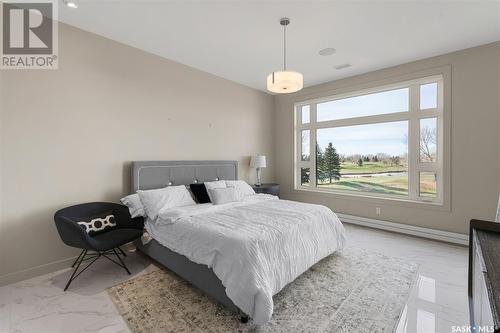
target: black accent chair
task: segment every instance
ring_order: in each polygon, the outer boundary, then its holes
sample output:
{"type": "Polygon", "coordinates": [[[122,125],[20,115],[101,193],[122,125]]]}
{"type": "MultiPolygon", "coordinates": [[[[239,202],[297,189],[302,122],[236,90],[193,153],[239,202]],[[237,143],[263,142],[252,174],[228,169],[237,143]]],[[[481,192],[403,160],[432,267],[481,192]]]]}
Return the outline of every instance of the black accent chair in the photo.
{"type": "Polygon", "coordinates": [[[106,258],[112,262],[125,269],[129,275],[131,274],[127,267],[120,256],[126,256],[124,251],[119,247],[142,236],[143,228],[143,221],[142,217],[132,219],[127,207],[120,204],[104,202],[93,202],[76,205],[61,209],[55,213],[54,218],[57,229],[61,238],[66,245],[82,249],[82,251],[73,264],[74,270],[64,289],[65,292],[73,280],[75,279],[97,260],[101,257],[106,258]],[[86,231],[77,224],[82,218],[95,216],[112,211],[115,218],[116,227],[112,229],[93,236],[89,236],[86,231]],[[78,274],[77,273],[82,261],[92,260],[78,274]],[[114,254],[118,261],[111,258],[114,254]]]}

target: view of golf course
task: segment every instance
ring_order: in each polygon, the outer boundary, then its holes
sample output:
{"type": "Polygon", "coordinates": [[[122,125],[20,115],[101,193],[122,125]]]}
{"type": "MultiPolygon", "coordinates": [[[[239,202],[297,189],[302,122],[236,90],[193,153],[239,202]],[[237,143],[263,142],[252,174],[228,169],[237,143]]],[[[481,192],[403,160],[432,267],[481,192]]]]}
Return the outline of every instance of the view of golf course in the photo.
{"type": "MultiPolygon", "coordinates": [[[[358,154],[342,155],[338,154],[336,149],[331,142],[323,147],[317,145],[316,150],[316,185],[320,188],[329,188],[334,189],[407,196],[409,191],[407,157],[405,153],[392,156],[386,153],[382,153],[363,155],[358,154]]],[[[436,187],[437,181],[435,172],[419,172],[419,196],[432,198],[437,196],[436,187]]],[[[301,177],[302,185],[309,186],[310,180],[310,168],[301,168],[301,177]]],[[[435,153],[431,153],[429,158],[435,159],[435,153]]]]}
{"type": "MultiPolygon", "coordinates": [[[[407,165],[401,165],[393,166],[378,162],[366,162],[360,167],[356,163],[350,162],[342,162],[340,170],[340,179],[331,183],[327,180],[318,180],[317,186],[341,190],[351,190],[367,192],[400,195],[408,195],[408,182],[407,165]]],[[[422,172],[420,176],[420,196],[431,197],[436,197],[436,182],[434,173],[428,172],[422,172]]]]}
{"type": "Polygon", "coordinates": [[[327,187],[342,190],[354,190],[368,192],[374,192],[390,194],[404,195],[408,195],[408,179],[406,166],[402,165],[393,166],[384,164],[383,162],[364,162],[362,166],[358,166],[358,164],[351,161],[341,162],[340,175],[340,179],[331,183],[328,180],[318,181],[317,185],[320,187],[327,187]]]}

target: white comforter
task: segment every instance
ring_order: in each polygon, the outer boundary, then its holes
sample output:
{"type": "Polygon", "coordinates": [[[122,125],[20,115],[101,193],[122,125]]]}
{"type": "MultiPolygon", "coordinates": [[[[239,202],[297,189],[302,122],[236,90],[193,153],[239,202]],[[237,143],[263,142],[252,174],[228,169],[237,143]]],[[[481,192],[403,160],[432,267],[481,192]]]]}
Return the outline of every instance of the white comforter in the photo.
{"type": "Polygon", "coordinates": [[[193,206],[182,207],[161,211],[155,222],[148,221],[145,226],[150,235],[163,245],[197,263],[204,264],[211,268],[225,286],[227,295],[240,309],[253,318],[257,324],[265,323],[271,318],[273,311],[273,296],[318,261],[343,247],[345,238],[344,227],[334,213],[324,206],[282,200],[266,195],[253,195],[243,202],[220,205],[205,204],[193,206]]]}

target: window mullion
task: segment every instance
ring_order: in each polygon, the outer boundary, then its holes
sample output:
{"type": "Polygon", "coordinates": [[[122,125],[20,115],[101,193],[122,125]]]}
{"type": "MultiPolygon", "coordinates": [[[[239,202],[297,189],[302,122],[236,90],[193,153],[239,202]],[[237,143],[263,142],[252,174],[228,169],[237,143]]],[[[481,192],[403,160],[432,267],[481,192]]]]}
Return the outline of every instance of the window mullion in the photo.
{"type": "Polygon", "coordinates": [[[297,187],[301,186],[301,168],[302,164],[301,157],[302,151],[301,133],[301,129],[299,125],[301,122],[301,108],[302,107],[298,106],[295,111],[295,116],[296,114],[295,121],[295,165],[297,166],[295,169],[295,186],[297,187]]]}
{"type": "Polygon", "coordinates": [[[442,111],[440,108],[435,108],[437,109],[433,109],[419,110],[419,116],[422,118],[432,118],[440,116],[440,115],[442,111]]]}
{"type": "Polygon", "coordinates": [[[316,187],[316,130],[316,103],[312,103],[310,107],[310,122],[311,126],[310,137],[310,166],[311,164],[310,173],[310,187],[316,187]]]}
{"type": "Polygon", "coordinates": [[[333,120],[323,121],[315,123],[315,128],[328,128],[337,127],[352,126],[370,124],[374,124],[388,122],[403,121],[407,120],[409,116],[407,111],[403,111],[405,112],[400,112],[388,114],[383,114],[367,116],[351,118],[333,120]]]}
{"type": "Polygon", "coordinates": [[[419,108],[419,84],[414,84],[410,86],[409,97],[410,98],[409,105],[410,108],[409,113],[410,114],[408,139],[408,174],[409,190],[408,188],[409,198],[414,200],[418,199],[419,183],[419,151],[420,137],[419,130],[420,132],[419,114],[418,116],[419,108]]]}
{"type": "MultiPolygon", "coordinates": [[[[438,136],[437,141],[437,160],[439,167],[437,174],[437,183],[436,185],[437,197],[440,201],[444,201],[444,178],[445,154],[444,150],[445,144],[445,140],[444,113],[444,85],[442,80],[438,80],[438,105],[439,115],[437,118],[437,132],[438,136]]],[[[451,127],[451,124],[447,125],[451,127]]],[[[449,172],[449,168],[447,171],[449,172]]]]}
{"type": "Polygon", "coordinates": [[[420,172],[438,172],[441,168],[441,167],[440,163],[427,162],[425,163],[418,163],[418,168],[420,172]]]}

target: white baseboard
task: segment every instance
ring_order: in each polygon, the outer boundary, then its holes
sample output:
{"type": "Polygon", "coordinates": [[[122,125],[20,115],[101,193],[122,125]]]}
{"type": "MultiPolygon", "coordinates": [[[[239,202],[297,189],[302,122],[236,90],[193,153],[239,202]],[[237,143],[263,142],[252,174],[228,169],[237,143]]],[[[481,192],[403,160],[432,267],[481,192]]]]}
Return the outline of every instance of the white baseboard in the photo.
{"type": "Polygon", "coordinates": [[[342,222],[365,226],[373,228],[391,231],[399,233],[411,235],[426,238],[443,241],[456,244],[464,245],[468,245],[469,239],[468,235],[464,234],[456,233],[434,229],[415,226],[397,223],[374,219],[338,213],[337,215],[342,222]]]}
{"type": "MultiPolygon", "coordinates": [[[[337,215],[342,222],[395,232],[405,234],[463,245],[468,245],[469,240],[468,235],[444,231],[439,230],[408,225],[368,218],[338,213],[337,215]]],[[[77,256],[60,260],[19,271],[0,276],[0,286],[20,281],[69,267],[77,256]]]]}
{"type": "MultiPolygon", "coordinates": [[[[68,258],[62,259],[48,263],[25,269],[2,275],[0,275],[0,286],[2,286],[13,283],[25,280],[42,275],[58,271],[66,268],[70,268],[73,263],[77,258],[79,256],[74,256],[68,258]]],[[[127,252],[134,248],[133,241],[121,246],[122,249],[127,252]]]]}
{"type": "Polygon", "coordinates": [[[64,268],[69,268],[70,266],[77,257],[73,257],[59,260],[49,263],[37,266],[14,272],[10,273],[0,276],[0,286],[2,286],[31,278],[60,270],[64,268]]]}

